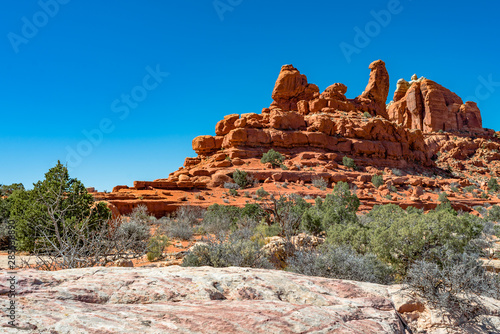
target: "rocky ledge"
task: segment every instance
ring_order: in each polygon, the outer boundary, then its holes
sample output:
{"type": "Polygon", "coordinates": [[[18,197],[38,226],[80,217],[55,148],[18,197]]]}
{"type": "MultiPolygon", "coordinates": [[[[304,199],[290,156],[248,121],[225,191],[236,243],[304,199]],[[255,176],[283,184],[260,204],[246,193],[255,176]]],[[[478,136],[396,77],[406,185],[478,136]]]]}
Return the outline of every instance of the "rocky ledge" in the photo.
{"type": "MultiPolygon", "coordinates": [[[[405,319],[426,329],[428,333],[439,333],[447,327],[442,319],[427,311],[425,307],[402,296],[399,287],[299,275],[282,271],[242,268],[213,268],[209,267],[191,268],[174,266],[162,268],[89,268],[48,272],[28,270],[18,272],[17,303],[18,328],[8,327],[5,311],[9,303],[6,283],[9,275],[5,272],[0,273],[0,301],[2,312],[2,333],[237,333],[411,333],[405,319]]],[[[462,331],[476,330],[483,333],[486,328],[493,330],[500,330],[500,316],[483,318],[472,327],[462,331]]],[[[489,305],[500,310],[500,302],[492,300],[489,305]]],[[[462,330],[455,329],[451,331],[460,334],[462,330]]]]}

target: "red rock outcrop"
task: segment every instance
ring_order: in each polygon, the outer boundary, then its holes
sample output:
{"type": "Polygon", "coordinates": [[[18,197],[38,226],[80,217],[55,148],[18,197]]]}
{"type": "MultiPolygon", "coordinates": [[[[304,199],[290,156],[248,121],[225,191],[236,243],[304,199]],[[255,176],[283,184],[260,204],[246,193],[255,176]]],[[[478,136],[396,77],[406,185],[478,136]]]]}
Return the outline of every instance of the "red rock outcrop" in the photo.
{"type": "Polygon", "coordinates": [[[293,65],[283,65],[272,94],[272,97],[274,101],[271,105],[271,108],[279,108],[285,111],[297,110],[297,103],[302,100],[310,100],[314,97],[315,93],[319,93],[319,88],[313,84],[308,84],[306,76],[301,74],[293,65]]]}
{"type": "Polygon", "coordinates": [[[321,95],[317,86],[308,83],[307,78],[291,65],[283,66],[273,92],[274,104],[258,113],[234,114],[226,116],[215,126],[215,136],[207,135],[194,138],[191,144],[198,157],[186,158],[183,166],[165,178],[149,181],[135,181],[133,187],[116,186],[111,193],[94,193],[95,200],[106,200],[122,214],[128,214],[139,204],[146,205],[149,211],[159,218],[172,212],[184,205],[208,206],[215,203],[222,204],[245,205],[252,197],[257,198],[256,189],[264,187],[266,191],[276,193],[292,192],[311,197],[324,196],[328,190],[311,187],[313,180],[321,178],[330,187],[341,181],[355,185],[364,211],[382,203],[396,203],[403,207],[414,206],[428,210],[436,207],[439,192],[446,191],[454,208],[472,212],[475,205],[500,203],[498,198],[486,193],[485,177],[500,176],[500,133],[482,128],[480,112],[475,103],[462,101],[457,95],[432,81],[414,76],[409,84],[404,80],[398,81],[393,103],[386,110],[385,103],[389,88],[389,78],[383,61],[378,60],[370,64],[370,78],[364,92],[354,99],[346,98],[347,87],[340,83],[331,84],[321,95]],[[225,185],[232,182],[235,169],[245,170],[252,179],[251,185],[241,192],[246,196],[229,196],[225,185]],[[260,161],[262,155],[271,149],[280,152],[285,159],[279,169],[260,161]],[[478,184],[475,194],[457,193],[452,189],[478,184]],[[374,188],[370,178],[375,174],[384,175],[384,185],[374,188]],[[353,158],[358,170],[343,166],[343,157],[353,158]]]}
{"type": "Polygon", "coordinates": [[[379,115],[387,119],[386,104],[389,88],[389,75],[382,60],[377,60],[370,64],[369,68],[371,71],[369,81],[364,92],[359,96],[354,99],[347,99],[345,95],[347,88],[344,84],[336,83],[326,88],[324,92],[320,94],[319,89],[316,85],[307,83],[307,78],[291,65],[284,65],[277,80],[272,94],[273,102],[270,107],[270,109],[278,108],[284,111],[297,111],[301,114],[306,115],[310,113],[314,113],[327,112],[331,113],[339,111],[350,112],[350,111],[367,112],[373,115],[379,115]]]}
{"type": "Polygon", "coordinates": [[[426,133],[440,131],[478,130],[482,129],[482,122],[480,112],[477,106],[474,102],[466,102],[465,105],[460,97],[446,88],[428,79],[423,78],[415,81],[409,86],[403,81],[399,84],[394,96],[394,102],[388,106],[388,118],[408,128],[421,130],[426,133]]]}

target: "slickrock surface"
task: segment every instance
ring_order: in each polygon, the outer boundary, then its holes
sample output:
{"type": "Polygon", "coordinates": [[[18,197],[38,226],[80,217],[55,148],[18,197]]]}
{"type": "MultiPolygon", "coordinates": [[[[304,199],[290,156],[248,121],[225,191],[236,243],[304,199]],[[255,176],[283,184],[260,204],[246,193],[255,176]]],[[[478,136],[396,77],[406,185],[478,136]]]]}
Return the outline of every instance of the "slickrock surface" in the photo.
{"type": "Polygon", "coordinates": [[[397,285],[387,286],[369,283],[304,276],[283,271],[242,268],[213,268],[209,267],[191,268],[172,266],[161,268],[105,268],[101,267],[50,272],[23,270],[18,273],[17,304],[18,328],[8,327],[4,311],[8,305],[6,281],[9,275],[5,272],[0,272],[1,333],[48,333],[52,334],[121,333],[355,333],[409,333],[408,327],[414,332],[434,334],[445,333],[498,333],[500,329],[500,300],[484,299],[491,315],[479,317],[475,322],[461,328],[451,325],[435,311],[405,295],[397,285]]]}
{"type": "MultiPolygon", "coordinates": [[[[198,333],[405,333],[404,326],[393,305],[387,287],[375,284],[310,277],[280,271],[239,268],[185,268],[174,266],[165,268],[146,269],[134,268],[93,268],[52,272],[26,271],[19,272],[19,296],[17,313],[20,317],[20,326],[31,330],[20,330],[2,326],[1,333],[198,333]]],[[[2,313],[9,301],[5,295],[7,274],[3,272],[0,276],[1,305],[2,313]]],[[[3,314],[2,323],[8,322],[3,314]]]]}

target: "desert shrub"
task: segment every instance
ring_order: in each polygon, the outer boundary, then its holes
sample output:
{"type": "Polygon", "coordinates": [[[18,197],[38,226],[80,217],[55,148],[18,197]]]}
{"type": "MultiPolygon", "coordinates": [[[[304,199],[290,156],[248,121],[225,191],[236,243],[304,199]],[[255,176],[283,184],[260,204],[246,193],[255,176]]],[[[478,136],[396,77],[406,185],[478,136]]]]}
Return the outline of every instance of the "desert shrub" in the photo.
{"type": "Polygon", "coordinates": [[[256,195],[263,198],[268,196],[269,194],[268,192],[263,189],[263,187],[259,188],[256,192],[256,195]]]}
{"type": "Polygon", "coordinates": [[[324,230],[322,222],[322,213],[315,205],[315,207],[308,209],[303,215],[301,219],[301,229],[306,232],[316,235],[320,234],[324,230]]]}
{"type": "Polygon", "coordinates": [[[282,164],[281,163],[280,168],[283,170],[288,170],[289,169],[286,165],[282,164]]]}
{"type": "Polygon", "coordinates": [[[229,195],[234,197],[238,196],[238,191],[235,189],[230,189],[229,191],[229,195]]]}
{"type": "Polygon", "coordinates": [[[8,227],[11,210],[11,201],[9,197],[13,192],[17,190],[21,192],[25,191],[24,186],[18,182],[17,184],[7,185],[0,185],[0,249],[4,250],[8,248],[9,244],[9,234],[8,236],[9,229],[8,227]]]}
{"type": "Polygon", "coordinates": [[[393,174],[397,176],[402,176],[403,174],[404,173],[400,170],[396,168],[393,168],[392,171],[393,174]]]}
{"type": "Polygon", "coordinates": [[[69,177],[67,168],[58,162],[56,166],[50,169],[45,175],[45,179],[34,184],[33,190],[25,191],[21,189],[15,191],[9,196],[10,208],[10,216],[15,222],[17,245],[18,251],[33,251],[36,243],[43,243],[49,248],[49,244],[60,244],[62,239],[60,233],[65,229],[77,228],[85,225],[86,233],[91,233],[106,224],[111,215],[109,210],[104,203],[95,203],[92,195],[88,194],[83,184],[78,180],[69,177]]]}
{"type": "Polygon", "coordinates": [[[212,238],[204,240],[203,244],[195,245],[185,256],[182,263],[183,267],[198,266],[227,267],[232,266],[258,268],[274,268],[267,259],[266,254],[261,249],[260,243],[256,240],[252,240],[251,235],[248,230],[231,233],[223,240],[212,238]]]}
{"type": "Polygon", "coordinates": [[[451,317],[458,325],[472,320],[478,316],[485,313],[485,309],[481,299],[481,295],[500,298],[500,277],[496,274],[486,272],[477,255],[465,253],[443,252],[439,255],[443,259],[440,264],[424,259],[416,261],[409,269],[405,282],[407,288],[421,298],[427,301],[444,315],[451,317]]]}
{"type": "Polygon", "coordinates": [[[167,236],[159,236],[159,235],[150,239],[148,247],[147,257],[148,261],[155,261],[161,258],[162,258],[164,249],[169,245],[169,241],[167,236]]]}
{"type": "Polygon", "coordinates": [[[239,187],[239,188],[244,189],[249,183],[248,177],[248,173],[244,171],[241,171],[237,169],[233,172],[233,179],[235,182],[239,187]]]}
{"type": "Polygon", "coordinates": [[[253,219],[257,221],[260,221],[268,215],[266,213],[259,204],[246,204],[241,210],[241,217],[247,217],[253,219]]]}
{"type": "Polygon", "coordinates": [[[498,222],[500,222],[500,206],[496,205],[493,205],[488,211],[487,216],[486,218],[491,221],[498,222]]]}
{"type": "Polygon", "coordinates": [[[459,187],[460,185],[458,183],[454,182],[450,184],[450,187],[451,191],[455,192],[455,193],[459,192],[459,187]]]}
{"type": "Polygon", "coordinates": [[[207,210],[203,219],[202,225],[204,230],[208,233],[216,233],[220,231],[227,231],[231,229],[231,227],[235,226],[236,222],[241,216],[241,210],[237,207],[228,205],[224,205],[212,204],[207,210]]]}
{"type": "Polygon", "coordinates": [[[225,182],[224,184],[224,188],[226,189],[235,190],[239,189],[240,187],[237,183],[229,182],[225,182]]]}
{"type": "Polygon", "coordinates": [[[368,223],[368,250],[374,253],[382,260],[391,264],[398,273],[403,277],[414,262],[424,258],[433,259],[439,264],[439,256],[435,255],[436,251],[442,248],[447,249],[451,252],[458,254],[470,249],[470,242],[480,236],[484,227],[479,218],[467,213],[459,215],[452,209],[448,202],[425,214],[419,211],[405,211],[396,206],[377,206],[366,215],[373,220],[368,223]]]}
{"type": "Polygon", "coordinates": [[[327,180],[323,179],[325,178],[317,177],[319,178],[313,178],[312,181],[312,185],[317,188],[324,191],[327,188],[328,184],[327,180]]]}
{"type": "Polygon", "coordinates": [[[342,160],[344,166],[345,166],[349,168],[356,169],[356,165],[353,159],[346,156],[344,156],[342,160]]]}
{"type": "Polygon", "coordinates": [[[360,204],[358,197],[350,191],[348,183],[340,182],[336,184],[332,193],[327,195],[322,205],[322,209],[324,213],[323,220],[324,229],[327,229],[334,224],[346,224],[350,222],[357,222],[356,213],[360,204]]]}
{"type": "Polygon", "coordinates": [[[263,204],[263,209],[269,213],[269,221],[273,224],[280,226],[280,235],[284,237],[289,237],[296,234],[300,228],[301,218],[303,214],[311,205],[304,200],[301,196],[294,194],[287,195],[282,195],[277,199],[273,194],[263,204]]]}
{"type": "Polygon", "coordinates": [[[139,253],[147,249],[149,238],[150,240],[151,235],[150,230],[148,226],[136,220],[128,219],[125,218],[117,228],[116,232],[118,239],[124,240],[128,240],[129,244],[129,249],[135,252],[139,253]]]}
{"type": "Polygon", "coordinates": [[[284,156],[277,152],[272,149],[271,149],[266,153],[264,153],[262,158],[261,159],[261,163],[265,164],[266,163],[271,163],[273,167],[275,167],[280,166],[285,159],[284,156]]]}
{"type": "Polygon", "coordinates": [[[498,183],[496,178],[492,177],[491,177],[487,185],[489,190],[493,192],[497,192],[500,188],[500,185],[498,183]]]}
{"type": "Polygon", "coordinates": [[[179,221],[184,221],[192,225],[198,223],[203,217],[205,213],[205,210],[199,207],[188,205],[184,206],[182,206],[176,210],[175,215],[176,220],[179,221]]]}
{"type": "Polygon", "coordinates": [[[255,234],[254,236],[263,238],[277,236],[280,234],[281,229],[279,225],[277,224],[273,224],[269,225],[266,223],[261,223],[255,227],[255,234]]]}
{"type": "Polygon", "coordinates": [[[189,240],[194,233],[194,229],[193,225],[189,220],[183,219],[165,219],[161,228],[161,233],[165,234],[170,238],[185,240],[189,240]]]}
{"type": "Polygon", "coordinates": [[[470,193],[472,193],[475,188],[476,190],[476,186],[472,185],[470,185],[465,187],[464,186],[464,191],[470,193]]]}
{"type": "Polygon", "coordinates": [[[449,201],[448,198],[448,194],[445,192],[441,192],[438,197],[438,201],[442,203],[445,202],[449,201]]]}
{"type": "Polygon", "coordinates": [[[374,176],[373,174],[371,181],[376,188],[378,188],[382,185],[384,184],[383,177],[381,175],[375,174],[374,176]]]}
{"type": "Polygon", "coordinates": [[[370,113],[366,112],[364,112],[363,115],[364,118],[371,118],[372,117],[370,113]]]}
{"type": "Polygon", "coordinates": [[[358,224],[356,213],[360,203],[356,195],[352,194],[347,183],[341,182],[336,184],[332,193],[325,196],[324,202],[320,197],[316,198],[314,207],[307,208],[302,215],[301,225],[301,229],[312,234],[318,234],[324,231],[328,231],[329,239],[332,243],[339,244],[343,244],[345,240],[336,238],[339,236],[338,231],[345,231],[346,227],[352,224],[358,224]]]}
{"type": "Polygon", "coordinates": [[[298,273],[311,276],[318,276],[330,278],[343,279],[370,282],[382,284],[388,284],[392,282],[391,268],[376,258],[373,254],[359,255],[353,249],[343,246],[338,247],[329,245],[318,250],[296,252],[295,256],[289,260],[287,270],[298,273]]]}

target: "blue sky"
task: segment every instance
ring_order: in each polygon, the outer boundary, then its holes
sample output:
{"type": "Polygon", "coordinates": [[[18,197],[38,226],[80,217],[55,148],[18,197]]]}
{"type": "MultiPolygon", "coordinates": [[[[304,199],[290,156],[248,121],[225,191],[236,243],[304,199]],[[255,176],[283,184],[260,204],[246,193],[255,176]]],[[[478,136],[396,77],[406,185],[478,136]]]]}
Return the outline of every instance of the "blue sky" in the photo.
{"type": "Polygon", "coordinates": [[[195,156],[190,143],[195,136],[214,133],[215,123],[227,114],[257,112],[271,103],[271,93],[281,65],[291,63],[323,90],[332,83],[341,82],[348,86],[347,97],[355,97],[362,92],[368,80],[370,62],[377,59],[385,60],[391,78],[390,101],[398,79],[417,73],[442,84],[462,97],[475,100],[482,111],[484,127],[500,130],[500,121],[497,115],[500,102],[500,70],[498,60],[500,52],[498,16],[500,5],[496,1],[439,2],[426,0],[342,1],[185,0],[181,1],[95,0],[4,1],[0,17],[0,184],[23,182],[29,189],[58,159],[70,166],[70,175],[100,190],[110,190],[115,185],[166,177],[183,164],[184,158],[195,156]]]}

